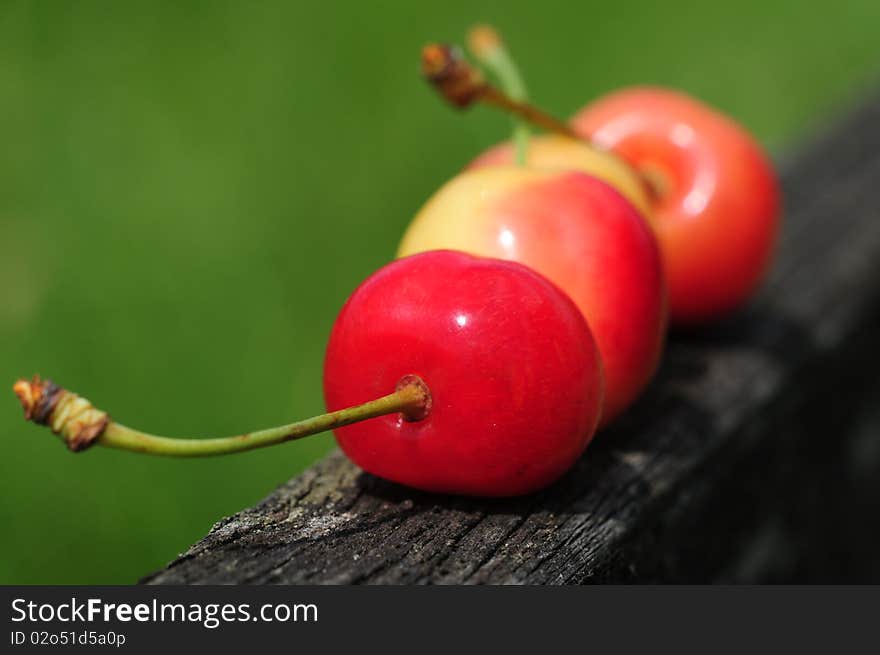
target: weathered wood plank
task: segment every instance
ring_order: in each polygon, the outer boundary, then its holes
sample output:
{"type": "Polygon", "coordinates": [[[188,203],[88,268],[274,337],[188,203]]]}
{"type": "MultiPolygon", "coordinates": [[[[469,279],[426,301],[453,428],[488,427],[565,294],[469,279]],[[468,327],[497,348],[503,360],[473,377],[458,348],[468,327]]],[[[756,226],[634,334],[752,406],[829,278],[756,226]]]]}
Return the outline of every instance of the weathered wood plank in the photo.
{"type": "Polygon", "coordinates": [[[669,581],[852,580],[880,574],[880,564],[866,570],[865,534],[880,536],[878,518],[880,447],[872,446],[880,419],[865,418],[863,408],[872,406],[880,339],[880,99],[876,96],[816,141],[795,152],[783,163],[786,220],[777,263],[766,288],[748,311],[712,329],[673,336],[660,374],[638,405],[607,433],[600,435],[572,472],[549,490],[523,499],[488,501],[426,495],[362,474],[337,452],[275,491],[258,505],[217,523],[208,535],[164,569],[144,579],[149,583],[575,583],[591,581],[669,581]]]}

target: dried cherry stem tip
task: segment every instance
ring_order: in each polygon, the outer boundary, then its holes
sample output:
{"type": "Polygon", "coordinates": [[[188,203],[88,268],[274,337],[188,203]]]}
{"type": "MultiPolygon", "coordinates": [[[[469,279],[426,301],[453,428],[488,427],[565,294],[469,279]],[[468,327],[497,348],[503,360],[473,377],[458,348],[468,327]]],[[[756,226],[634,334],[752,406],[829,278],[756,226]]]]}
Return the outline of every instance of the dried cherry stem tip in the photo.
{"type": "Polygon", "coordinates": [[[20,379],[13,385],[13,390],[18,397],[24,409],[25,419],[41,425],[46,425],[67,444],[70,449],[75,452],[88,448],[106,429],[110,422],[107,413],[94,408],[90,402],[61,388],[50,380],[42,381],[37,375],[30,381],[20,379]]]}
{"type": "Polygon", "coordinates": [[[18,380],[12,388],[24,407],[25,419],[48,427],[65,442],[72,451],[77,452],[95,444],[108,447],[156,455],[187,457],[208,456],[235,453],[273,445],[301,438],[379,416],[400,413],[405,420],[416,421],[426,417],[431,407],[431,396],[428,387],[418,376],[408,375],[401,378],[394,392],[366,403],[285,425],[235,436],[216,438],[170,438],[143,433],[112,421],[107,413],[93,407],[89,401],[55,384],[50,380],[42,380],[36,376],[31,380],[18,380]]]}
{"type": "Polygon", "coordinates": [[[422,49],[422,73],[426,80],[450,103],[459,108],[464,108],[475,102],[488,86],[480,72],[465,61],[458,50],[449,45],[441,44],[429,44],[422,49]]]}
{"type": "Polygon", "coordinates": [[[427,81],[451,104],[460,108],[465,108],[477,102],[497,107],[545,130],[576,139],[580,138],[568,125],[526,102],[518,102],[500,89],[488,83],[477,70],[462,58],[458,50],[448,45],[438,44],[430,44],[422,50],[422,72],[427,81]]]}

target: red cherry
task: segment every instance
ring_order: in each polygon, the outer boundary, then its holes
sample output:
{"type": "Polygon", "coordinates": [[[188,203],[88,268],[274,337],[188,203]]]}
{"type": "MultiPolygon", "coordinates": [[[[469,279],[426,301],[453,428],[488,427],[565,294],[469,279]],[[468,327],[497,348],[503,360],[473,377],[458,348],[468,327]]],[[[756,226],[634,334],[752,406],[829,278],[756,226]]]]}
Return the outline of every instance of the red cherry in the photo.
{"type": "Polygon", "coordinates": [[[606,425],[631,404],[653,375],[662,352],[666,323],[666,299],[660,257],[653,234],[636,209],[619,192],[596,178],[574,171],[547,171],[529,167],[488,166],[465,171],[442,187],[419,212],[402,239],[398,254],[406,255],[436,248],[452,248],[476,254],[521,262],[542,274],[565,291],[582,311],[592,331],[601,354],[606,380],[602,425],[606,425]]]}
{"type": "Polygon", "coordinates": [[[343,450],[361,467],[382,477],[429,491],[488,496],[509,496],[531,492],[553,482],[573,464],[593,437],[601,408],[604,382],[599,357],[588,326],[572,301],[549,281],[522,265],[449,251],[435,251],[392,262],[366,280],[349,299],[335,323],[326,353],[324,387],[329,413],[293,423],[225,438],[180,439],[151,435],[120,424],[83,398],[40,377],[18,380],[12,388],[22,404],[26,419],[50,427],[75,453],[96,445],[155,455],[194,457],[235,453],[275,445],[333,429],[343,450]]]}
{"type": "Polygon", "coordinates": [[[418,375],[430,390],[430,407],[422,420],[407,420],[399,413],[336,429],[338,444],[355,463],[377,476],[429,491],[482,496],[507,496],[528,493],[553,482],[573,464],[591,439],[600,413],[603,382],[600,363],[590,331],[573,302],[546,279],[519,264],[446,251],[433,251],[394,261],[371,276],[352,294],[335,323],[326,352],[324,386],[329,411],[354,405],[389,392],[408,376],[418,375]]]}
{"type": "Polygon", "coordinates": [[[780,188],[775,172],[759,145],[741,126],[715,110],[682,93],[658,88],[632,88],[615,92],[587,106],[576,115],[571,123],[579,134],[601,147],[612,150],[645,175],[657,192],[653,205],[648,214],[659,240],[669,288],[671,319],[678,323],[700,322],[728,313],[744,303],[760,283],[768,267],[778,229],[780,209],[780,188]]]}

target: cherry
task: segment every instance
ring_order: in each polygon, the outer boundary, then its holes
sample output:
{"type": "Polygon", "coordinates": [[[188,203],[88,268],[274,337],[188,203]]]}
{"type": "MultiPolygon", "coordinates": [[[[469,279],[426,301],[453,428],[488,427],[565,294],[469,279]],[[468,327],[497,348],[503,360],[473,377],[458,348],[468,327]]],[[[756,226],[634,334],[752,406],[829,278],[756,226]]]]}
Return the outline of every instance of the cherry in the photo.
{"type": "Polygon", "coordinates": [[[700,322],[727,314],[743,304],[759,285],[771,261],[780,215],[780,187],[772,166],[759,145],[746,130],[727,117],[683,93],[666,89],[641,87],[621,90],[598,100],[577,113],[572,122],[575,130],[598,146],[617,153],[649,179],[655,191],[650,215],[661,246],[670,293],[670,309],[673,320],[679,323],[700,322]]]}
{"type": "Polygon", "coordinates": [[[209,439],[174,439],[146,434],[121,425],[77,395],[41,379],[19,380],[14,387],[29,420],[48,426],[75,451],[98,445],[157,455],[198,456],[232,453],[277,444],[333,428],[344,452],[361,468],[387,479],[430,491],[483,496],[507,496],[529,493],[553,482],[576,461],[593,436],[600,412],[603,389],[602,367],[590,330],[572,301],[549,281],[522,265],[449,251],[435,251],[395,261],[372,275],[352,294],[337,319],[329,339],[324,368],[324,390],[329,413],[304,421],[232,437],[209,439]]]}
{"type": "Polygon", "coordinates": [[[596,178],[574,171],[555,172],[515,166],[498,166],[464,172],[443,186],[423,207],[405,232],[398,252],[402,256],[438,248],[448,248],[520,262],[546,276],[568,294],[583,313],[593,333],[602,358],[606,380],[602,425],[607,425],[633,401],[654,373],[661,356],[665,333],[666,304],[660,258],[653,235],[637,211],[616,190],[596,178]]]}
{"type": "Polygon", "coordinates": [[[431,407],[424,421],[407,421],[395,415],[336,431],[341,448],[363,468],[385,478],[426,490],[492,496],[521,494],[547,485],[573,464],[590,440],[600,412],[602,382],[598,357],[591,333],[571,300],[548,281],[520,264],[480,258],[454,251],[434,251],[398,260],[379,271],[362,284],[341,311],[330,337],[325,364],[325,395],[329,409],[356,403],[394,385],[410,373],[420,376],[431,390],[431,407]]]}

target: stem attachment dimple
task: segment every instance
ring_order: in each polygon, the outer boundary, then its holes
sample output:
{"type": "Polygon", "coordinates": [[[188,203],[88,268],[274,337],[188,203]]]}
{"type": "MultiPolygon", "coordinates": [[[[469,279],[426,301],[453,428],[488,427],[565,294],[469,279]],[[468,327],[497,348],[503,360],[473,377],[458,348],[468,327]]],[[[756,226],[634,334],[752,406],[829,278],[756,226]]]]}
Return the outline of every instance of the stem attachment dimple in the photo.
{"type": "Polygon", "coordinates": [[[409,374],[402,377],[398,382],[395,389],[396,393],[401,394],[407,394],[413,398],[413,402],[401,409],[401,413],[406,421],[415,422],[425,419],[431,410],[433,402],[428,385],[418,376],[413,374],[409,374]]]}

